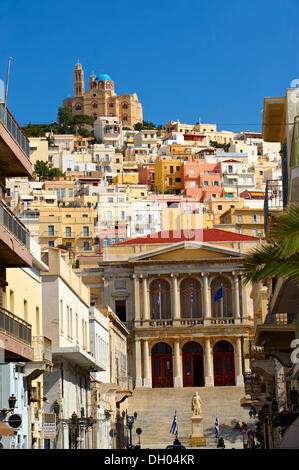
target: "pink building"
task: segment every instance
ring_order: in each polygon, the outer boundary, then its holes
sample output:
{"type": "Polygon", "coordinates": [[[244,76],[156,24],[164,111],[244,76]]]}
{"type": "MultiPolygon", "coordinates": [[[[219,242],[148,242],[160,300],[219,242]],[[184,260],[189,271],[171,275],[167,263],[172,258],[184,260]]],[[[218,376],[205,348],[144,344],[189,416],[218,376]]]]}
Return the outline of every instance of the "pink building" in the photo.
{"type": "Polygon", "coordinates": [[[154,191],[155,183],[155,166],[151,164],[152,165],[146,165],[146,164],[141,167],[143,168],[139,168],[139,184],[146,184],[148,188],[148,191],[154,191]]]}
{"type": "Polygon", "coordinates": [[[207,163],[205,158],[190,162],[187,161],[183,163],[182,172],[185,194],[192,197],[197,198],[201,202],[211,200],[211,194],[214,197],[220,197],[222,193],[221,163],[207,163]]]}

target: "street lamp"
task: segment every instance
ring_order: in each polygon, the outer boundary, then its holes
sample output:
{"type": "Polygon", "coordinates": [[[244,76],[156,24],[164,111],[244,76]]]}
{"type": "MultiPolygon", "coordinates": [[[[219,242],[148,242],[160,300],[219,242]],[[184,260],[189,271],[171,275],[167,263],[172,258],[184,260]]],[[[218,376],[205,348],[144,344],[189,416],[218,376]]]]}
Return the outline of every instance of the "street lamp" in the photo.
{"type": "Polygon", "coordinates": [[[11,394],[11,395],[8,399],[9,408],[3,408],[0,412],[5,416],[10,412],[14,410],[16,403],[17,400],[14,394],[11,394]]]}

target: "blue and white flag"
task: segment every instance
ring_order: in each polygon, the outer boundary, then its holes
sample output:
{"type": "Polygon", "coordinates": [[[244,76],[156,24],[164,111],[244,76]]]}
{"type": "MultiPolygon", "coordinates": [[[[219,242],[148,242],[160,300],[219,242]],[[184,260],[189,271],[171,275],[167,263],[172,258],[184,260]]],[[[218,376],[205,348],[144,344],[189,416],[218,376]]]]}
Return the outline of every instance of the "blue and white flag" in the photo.
{"type": "Polygon", "coordinates": [[[161,302],[161,284],[159,284],[158,292],[157,301],[157,305],[160,306],[161,302]]]}
{"type": "Polygon", "coordinates": [[[213,301],[215,302],[223,297],[223,290],[222,285],[216,292],[213,297],[213,301]]]}
{"type": "Polygon", "coordinates": [[[215,426],[214,430],[215,428],[215,435],[217,439],[219,435],[219,428],[218,417],[216,416],[215,426]]]}
{"type": "Polygon", "coordinates": [[[176,409],[175,412],[172,424],[170,431],[170,434],[173,434],[177,436],[178,434],[178,428],[177,424],[176,409]]]}

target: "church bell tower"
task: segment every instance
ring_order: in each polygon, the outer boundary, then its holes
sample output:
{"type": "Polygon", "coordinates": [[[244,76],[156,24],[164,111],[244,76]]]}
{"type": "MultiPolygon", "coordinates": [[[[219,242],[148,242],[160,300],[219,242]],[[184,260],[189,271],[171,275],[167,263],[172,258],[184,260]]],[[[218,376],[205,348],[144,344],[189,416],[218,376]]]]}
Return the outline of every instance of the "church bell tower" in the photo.
{"type": "Polygon", "coordinates": [[[84,92],[84,72],[81,65],[78,60],[78,62],[76,64],[74,72],[74,96],[77,97],[79,96],[83,96],[84,92]]]}

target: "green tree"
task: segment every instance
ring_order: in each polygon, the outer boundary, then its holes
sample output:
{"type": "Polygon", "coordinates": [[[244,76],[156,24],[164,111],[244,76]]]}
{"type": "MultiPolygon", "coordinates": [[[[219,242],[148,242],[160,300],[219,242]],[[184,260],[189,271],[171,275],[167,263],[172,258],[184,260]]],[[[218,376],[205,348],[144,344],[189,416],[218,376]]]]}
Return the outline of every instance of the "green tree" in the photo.
{"type": "Polygon", "coordinates": [[[73,117],[72,112],[70,107],[59,107],[58,112],[58,116],[59,126],[62,133],[65,133],[73,130],[73,117]]]}
{"type": "Polygon", "coordinates": [[[134,127],[135,130],[138,131],[142,130],[143,126],[143,124],[139,122],[135,124],[134,127]]]}
{"type": "Polygon", "coordinates": [[[34,166],[34,171],[41,181],[47,179],[49,172],[48,162],[37,160],[34,166]]]}
{"type": "Polygon", "coordinates": [[[268,238],[268,243],[261,245],[252,251],[245,255],[245,261],[243,271],[244,283],[263,281],[270,278],[281,277],[285,278],[286,280],[299,282],[299,205],[293,205],[272,224],[268,238]]]}
{"type": "Polygon", "coordinates": [[[92,116],[82,114],[78,114],[78,115],[73,116],[73,124],[87,124],[93,126],[94,120],[92,116]]]}
{"type": "Polygon", "coordinates": [[[54,168],[49,169],[48,175],[48,179],[51,180],[55,178],[56,177],[62,176],[63,174],[60,169],[54,167],[54,168]]]}
{"type": "Polygon", "coordinates": [[[92,132],[85,128],[80,127],[77,131],[77,134],[83,137],[89,137],[93,136],[93,132],[92,132]]]}

